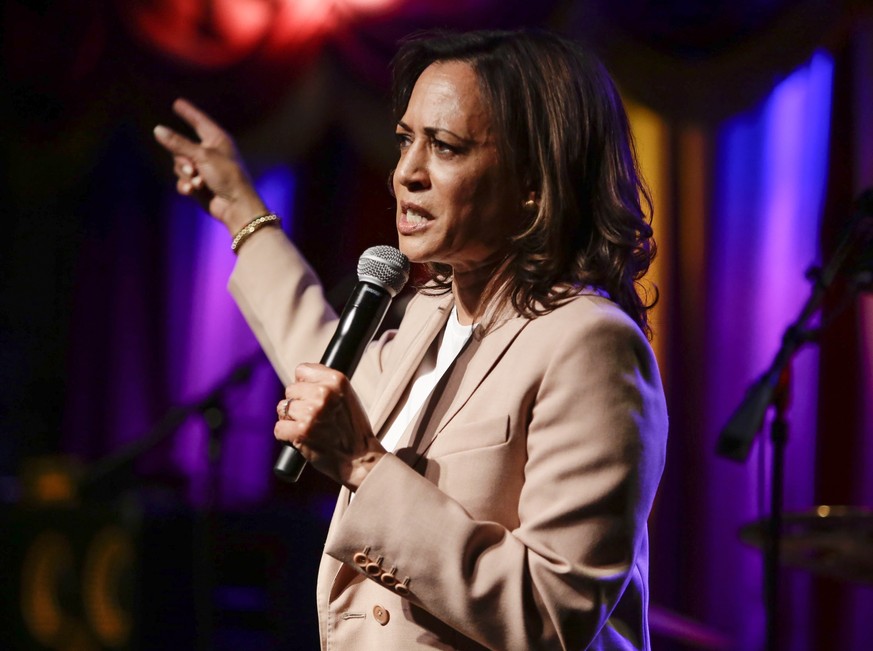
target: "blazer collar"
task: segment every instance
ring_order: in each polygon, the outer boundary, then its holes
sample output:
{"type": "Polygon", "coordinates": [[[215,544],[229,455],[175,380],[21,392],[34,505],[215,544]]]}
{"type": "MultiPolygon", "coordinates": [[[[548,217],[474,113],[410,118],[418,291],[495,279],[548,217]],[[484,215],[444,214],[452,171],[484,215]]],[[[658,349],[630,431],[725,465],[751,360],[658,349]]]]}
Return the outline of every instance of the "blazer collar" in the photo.
{"type": "Polygon", "coordinates": [[[415,466],[426,453],[436,438],[448,425],[469,400],[501,358],[506,350],[530,321],[527,317],[513,316],[500,321],[483,337],[474,336],[455,361],[443,382],[443,387],[435,405],[430,405],[427,409],[438,421],[435,427],[417,419],[416,426],[409,429],[397,448],[412,445],[416,458],[410,465],[415,466]],[[427,428],[418,434],[423,437],[414,443],[411,439],[415,430],[423,425],[427,428]]]}
{"type": "MultiPolygon", "coordinates": [[[[371,426],[373,431],[379,434],[411,381],[429,347],[444,327],[452,309],[453,299],[449,295],[438,297],[432,304],[426,315],[411,318],[409,326],[400,330],[392,344],[402,354],[393,371],[386,373],[376,392],[377,397],[373,404],[371,412],[371,426]]],[[[482,382],[507,348],[529,322],[529,318],[514,315],[494,317],[495,321],[486,335],[480,338],[475,332],[473,338],[460,354],[454,365],[464,369],[460,374],[449,371],[450,381],[454,381],[451,404],[442,406],[446,409],[435,432],[442,431],[482,382]]]]}
{"type": "Polygon", "coordinates": [[[481,338],[475,336],[459,356],[455,365],[462,369],[458,378],[449,378],[459,384],[448,409],[442,417],[437,428],[437,432],[442,431],[465,404],[487,376],[509,346],[528,323],[529,319],[522,317],[513,317],[502,322],[481,338]]]}
{"type": "Polygon", "coordinates": [[[384,375],[376,392],[377,397],[372,405],[370,417],[372,430],[378,435],[403,394],[419,366],[426,352],[445,324],[451,312],[453,301],[452,296],[448,295],[428,300],[421,308],[428,311],[422,315],[410,314],[409,322],[402,325],[391,345],[401,355],[394,368],[384,375]]]}

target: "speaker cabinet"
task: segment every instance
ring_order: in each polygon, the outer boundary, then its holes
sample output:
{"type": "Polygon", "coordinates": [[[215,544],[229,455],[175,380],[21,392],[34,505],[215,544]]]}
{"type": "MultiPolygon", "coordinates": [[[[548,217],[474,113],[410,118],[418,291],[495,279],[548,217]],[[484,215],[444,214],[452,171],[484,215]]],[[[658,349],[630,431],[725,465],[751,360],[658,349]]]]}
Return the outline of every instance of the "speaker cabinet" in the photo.
{"type": "Polygon", "coordinates": [[[176,649],[256,649],[318,648],[314,589],[326,523],[298,509],[255,510],[244,513],[205,514],[184,507],[158,508],[82,506],[65,508],[27,508],[19,506],[0,510],[0,589],[3,598],[0,620],[0,649],[19,651],[136,651],[176,649]]]}

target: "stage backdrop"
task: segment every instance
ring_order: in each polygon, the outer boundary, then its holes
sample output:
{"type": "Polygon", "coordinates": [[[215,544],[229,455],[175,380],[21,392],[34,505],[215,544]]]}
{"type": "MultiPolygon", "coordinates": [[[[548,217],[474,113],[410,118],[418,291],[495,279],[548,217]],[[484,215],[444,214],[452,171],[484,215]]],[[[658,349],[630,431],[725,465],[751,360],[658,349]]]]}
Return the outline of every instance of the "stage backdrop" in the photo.
{"type": "MultiPolygon", "coordinates": [[[[415,29],[544,26],[578,37],[602,55],[625,94],[643,168],[654,195],[659,257],[652,276],[662,296],[655,314],[655,345],[668,393],[671,421],[667,469],[651,522],[653,601],[725,634],[738,651],[763,647],[762,553],[739,542],[738,529],[768,512],[770,448],[759,441],[744,464],[714,454],[718,434],[752,382],[766,369],[811,289],[806,271],[826,261],[859,192],[873,184],[873,26],[868,3],[763,0],[723,3],[662,3],[351,0],[295,2],[6,2],[4,20],[6,205],[11,221],[3,239],[2,422],[0,461],[6,475],[32,455],[62,452],[90,464],[148,436],[171,407],[190,407],[190,416],[132,464],[130,485],[168,487],[190,505],[234,511],[277,503],[327,517],[332,488],[312,473],[290,490],[271,480],[273,408],[282,390],[224,288],[234,260],[224,229],[174,192],[169,160],[150,137],[154,124],[173,121],[169,104],[181,94],[201,105],[236,134],[261,192],[329,287],[342,287],[366,246],[394,241],[392,207],[385,180],[395,157],[387,95],[388,63],[399,38],[415,29]],[[223,416],[221,427],[209,428],[201,407],[205,397],[223,416]]],[[[793,363],[784,506],[793,513],[824,503],[873,507],[873,301],[869,294],[842,306],[828,298],[820,344],[803,347],[793,363]]],[[[873,615],[873,588],[787,570],[779,627],[791,650],[867,649],[873,615]]]]}

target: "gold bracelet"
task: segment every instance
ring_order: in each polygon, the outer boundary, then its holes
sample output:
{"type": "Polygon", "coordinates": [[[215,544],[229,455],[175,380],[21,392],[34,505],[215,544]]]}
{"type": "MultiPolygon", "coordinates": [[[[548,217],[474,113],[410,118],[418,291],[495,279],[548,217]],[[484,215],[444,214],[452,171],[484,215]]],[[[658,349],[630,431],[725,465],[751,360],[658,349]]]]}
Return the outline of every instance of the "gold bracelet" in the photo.
{"type": "Polygon", "coordinates": [[[259,216],[253,219],[241,229],[237,233],[234,237],[231,246],[232,251],[237,254],[242,244],[253,234],[262,227],[270,225],[280,225],[280,219],[276,214],[271,212],[259,216]]]}

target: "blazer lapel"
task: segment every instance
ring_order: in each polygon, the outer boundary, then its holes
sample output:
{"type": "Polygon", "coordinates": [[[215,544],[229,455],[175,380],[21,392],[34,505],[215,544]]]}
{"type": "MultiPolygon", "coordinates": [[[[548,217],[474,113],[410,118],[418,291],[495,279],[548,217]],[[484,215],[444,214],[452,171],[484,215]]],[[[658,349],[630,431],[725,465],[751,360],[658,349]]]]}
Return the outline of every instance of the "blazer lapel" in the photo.
{"type": "MultiPolygon", "coordinates": [[[[481,339],[475,338],[467,345],[456,360],[443,385],[436,403],[428,406],[426,414],[422,414],[416,428],[421,438],[413,441],[408,437],[400,445],[411,446],[411,450],[402,452],[404,456],[412,452],[415,458],[405,458],[408,464],[415,467],[424,456],[436,438],[447,426],[468,401],[487,376],[509,346],[529,322],[527,318],[515,316],[506,320],[481,339]],[[428,426],[427,421],[438,418],[436,427],[428,426]]],[[[413,431],[407,433],[411,436],[416,435],[413,431]]]]}
{"type": "Polygon", "coordinates": [[[480,340],[475,341],[463,351],[461,358],[465,358],[466,366],[461,375],[459,387],[448,409],[441,419],[436,431],[441,432],[464,405],[502,356],[504,352],[528,323],[529,319],[521,317],[515,317],[508,320],[480,340]]]}
{"type": "Polygon", "coordinates": [[[451,311],[452,300],[450,295],[441,298],[423,318],[413,320],[398,332],[392,346],[401,352],[401,356],[396,365],[385,373],[380,387],[376,392],[377,397],[373,404],[370,415],[372,431],[378,435],[399,401],[420,364],[431,343],[444,326],[451,311]]]}

